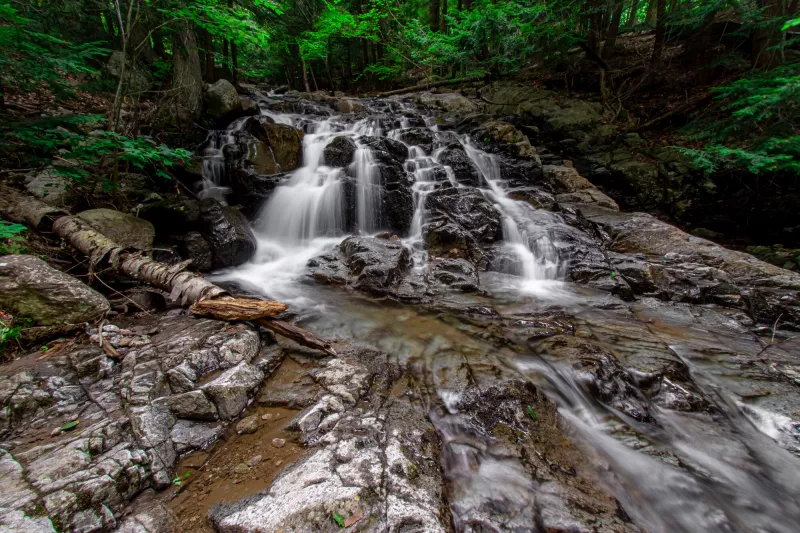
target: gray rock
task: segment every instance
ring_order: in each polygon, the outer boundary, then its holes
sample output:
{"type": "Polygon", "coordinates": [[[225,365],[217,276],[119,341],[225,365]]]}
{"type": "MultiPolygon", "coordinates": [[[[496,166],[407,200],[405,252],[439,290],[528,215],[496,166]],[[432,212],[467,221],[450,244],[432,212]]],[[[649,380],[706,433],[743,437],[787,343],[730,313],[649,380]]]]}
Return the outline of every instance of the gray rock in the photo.
{"type": "Polygon", "coordinates": [[[215,403],[222,419],[229,420],[237,417],[244,409],[248,403],[251,392],[263,381],[264,375],[257,367],[242,362],[222,374],[207,384],[203,385],[202,389],[215,403]]]}
{"type": "Polygon", "coordinates": [[[32,318],[37,325],[46,326],[79,323],[96,319],[108,312],[110,307],[104,297],[75,278],[53,268],[37,257],[25,255],[8,255],[0,257],[0,307],[17,315],[32,318]]]}
{"type": "Polygon", "coordinates": [[[175,417],[196,420],[214,421],[218,419],[218,413],[214,404],[210,402],[203,391],[199,390],[192,391],[168,397],[163,402],[172,412],[175,417]]]}
{"type": "Polygon", "coordinates": [[[156,503],[150,502],[146,508],[129,516],[122,522],[117,530],[117,533],[177,533],[177,519],[171,509],[162,503],[156,503]]]}
{"type": "Polygon", "coordinates": [[[237,433],[242,434],[250,434],[254,433],[258,430],[259,424],[259,419],[258,415],[252,415],[243,419],[237,423],[236,428],[237,433]]]}
{"type": "Polygon", "coordinates": [[[46,203],[53,206],[62,207],[65,205],[68,195],[67,189],[69,184],[68,179],[58,174],[54,169],[50,168],[42,171],[33,176],[26,177],[26,182],[25,187],[29,192],[46,203]]]}
{"type": "Polygon", "coordinates": [[[150,74],[150,70],[139,62],[132,63],[129,58],[125,59],[124,53],[120,51],[113,51],[106,66],[106,73],[108,77],[114,81],[118,81],[122,68],[123,62],[127,62],[125,69],[125,81],[129,91],[137,93],[149,90],[152,86],[153,80],[150,74]]]}
{"type": "Polygon", "coordinates": [[[51,521],[48,517],[29,517],[23,511],[4,508],[0,507],[0,533],[55,533],[55,529],[51,521]]]}
{"type": "Polygon", "coordinates": [[[195,449],[202,449],[217,439],[222,435],[224,428],[222,424],[211,425],[198,422],[180,420],[176,422],[171,431],[171,439],[174,444],[177,453],[182,454],[195,449]]]}
{"type": "Polygon", "coordinates": [[[238,113],[243,111],[241,100],[236,89],[228,80],[221,79],[208,87],[205,97],[206,113],[211,117],[215,119],[220,119],[225,117],[229,118],[238,113]]]}
{"type": "Polygon", "coordinates": [[[84,211],[76,215],[86,222],[99,232],[121,246],[127,248],[134,248],[146,251],[151,250],[155,234],[155,229],[151,223],[146,220],[141,219],[129,214],[110,209],[103,208],[84,211]]]}

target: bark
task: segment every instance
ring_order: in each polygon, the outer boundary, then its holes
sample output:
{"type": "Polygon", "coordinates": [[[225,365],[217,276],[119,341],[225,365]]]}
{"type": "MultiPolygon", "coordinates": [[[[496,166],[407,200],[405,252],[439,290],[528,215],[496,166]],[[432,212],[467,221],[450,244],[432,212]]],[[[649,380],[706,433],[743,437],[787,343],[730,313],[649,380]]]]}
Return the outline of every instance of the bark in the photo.
{"type": "Polygon", "coordinates": [[[203,30],[205,54],[205,59],[206,81],[210,83],[216,82],[214,68],[214,55],[213,38],[210,32],[203,30]]]}
{"type": "Polygon", "coordinates": [[[644,23],[646,26],[653,27],[655,26],[657,18],[657,5],[660,0],[650,0],[646,14],[646,18],[644,23]]]}
{"type": "Polygon", "coordinates": [[[206,316],[220,320],[233,321],[255,320],[272,317],[288,309],[288,305],[273,301],[256,300],[248,298],[231,298],[223,300],[202,300],[192,305],[190,311],[196,315],[206,316]]]}
{"type": "Polygon", "coordinates": [[[656,65],[661,62],[662,55],[664,47],[666,34],[666,0],[654,0],[656,2],[656,28],[653,51],[651,59],[651,64],[656,65]]]}
{"type": "Polygon", "coordinates": [[[621,0],[617,0],[616,6],[612,16],[610,22],[605,42],[602,51],[602,57],[607,59],[612,57],[615,47],[624,6],[624,2],[621,0]]]}
{"type": "Polygon", "coordinates": [[[425,90],[436,87],[447,86],[478,81],[482,81],[487,78],[482,76],[480,77],[462,78],[426,84],[422,84],[415,86],[385,92],[377,94],[376,97],[383,97],[425,90]]]}
{"type": "Polygon", "coordinates": [[[440,0],[429,0],[429,17],[430,27],[432,31],[439,31],[440,25],[440,0]]]}
{"type": "Polygon", "coordinates": [[[203,89],[203,83],[199,57],[194,31],[185,24],[174,36],[173,46],[174,68],[173,78],[174,102],[176,109],[176,122],[188,124],[198,119],[202,111],[203,89]]]}
{"type": "Polygon", "coordinates": [[[301,62],[303,78],[304,87],[306,92],[309,93],[311,92],[310,89],[307,72],[306,64],[304,59],[301,59],[301,62]]]}
{"type": "Polygon", "coordinates": [[[640,1],[641,0],[633,0],[633,3],[631,9],[626,25],[629,26],[633,26],[638,22],[637,17],[637,13],[640,1]]]}
{"type": "Polygon", "coordinates": [[[328,342],[303,329],[282,321],[269,319],[286,308],[285,304],[246,298],[233,298],[223,289],[210,282],[200,275],[185,270],[190,261],[171,266],[164,264],[125,249],[95,230],[85,222],[4,185],[0,185],[0,213],[4,218],[19,223],[25,223],[41,232],[51,229],[53,233],[90,259],[90,273],[100,268],[109,268],[116,272],[169,293],[172,300],[179,301],[182,305],[195,304],[192,310],[199,314],[225,320],[252,320],[273,331],[302,345],[334,355],[335,351],[328,342]]]}
{"type": "Polygon", "coordinates": [[[602,13],[599,8],[599,0],[592,0],[589,5],[591,11],[589,17],[589,24],[587,44],[589,48],[595,52],[599,51],[600,34],[602,25],[602,13]]]}
{"type": "Polygon", "coordinates": [[[441,19],[440,24],[441,32],[445,34],[447,33],[447,24],[448,4],[448,0],[441,0],[441,19]]]}

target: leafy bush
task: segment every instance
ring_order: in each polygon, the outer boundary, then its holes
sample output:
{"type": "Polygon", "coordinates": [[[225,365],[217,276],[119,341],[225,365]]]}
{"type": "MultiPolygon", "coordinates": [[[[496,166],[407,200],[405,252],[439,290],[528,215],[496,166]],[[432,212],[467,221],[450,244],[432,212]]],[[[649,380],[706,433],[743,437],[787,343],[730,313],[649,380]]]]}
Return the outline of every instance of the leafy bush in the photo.
{"type": "Polygon", "coordinates": [[[791,63],[769,71],[756,71],[728,85],[715,89],[722,103],[721,108],[724,118],[708,122],[699,122],[692,126],[693,137],[707,143],[702,149],[679,149],[691,157],[699,167],[708,172],[724,169],[743,169],[756,174],[767,172],[786,172],[800,175],[800,138],[796,128],[800,121],[800,63],[791,63]]]}
{"type": "Polygon", "coordinates": [[[113,184],[116,173],[134,169],[152,173],[165,179],[172,179],[168,169],[178,164],[185,164],[192,155],[188,150],[171,148],[164,144],[157,143],[152,137],[142,136],[135,138],[104,130],[95,130],[87,133],[72,131],[67,127],[76,128],[101,121],[103,116],[84,116],[51,118],[40,123],[24,125],[12,125],[2,136],[21,145],[20,148],[33,155],[38,163],[48,163],[54,156],[64,164],[53,167],[55,172],[80,182],[85,181],[93,168],[100,165],[111,168],[111,172],[101,173],[113,184]]]}
{"type": "Polygon", "coordinates": [[[23,225],[13,223],[0,219],[0,255],[24,253],[28,249],[22,244],[27,241],[22,234],[27,231],[27,227],[23,225]]]}

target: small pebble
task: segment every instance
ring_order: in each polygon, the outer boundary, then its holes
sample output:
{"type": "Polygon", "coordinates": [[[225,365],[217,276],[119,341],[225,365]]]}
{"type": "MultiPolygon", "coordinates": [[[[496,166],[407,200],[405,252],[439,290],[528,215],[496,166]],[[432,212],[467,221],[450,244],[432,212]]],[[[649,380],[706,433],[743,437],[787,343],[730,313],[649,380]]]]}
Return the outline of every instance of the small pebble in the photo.
{"type": "Polygon", "coordinates": [[[262,462],[262,457],[261,455],[257,455],[247,460],[247,465],[251,467],[255,467],[256,466],[262,462]]]}
{"type": "Polygon", "coordinates": [[[278,448],[282,448],[286,443],[285,439],[278,438],[274,438],[272,441],[272,446],[278,448]]]}
{"type": "Polygon", "coordinates": [[[267,420],[271,420],[273,417],[273,415],[269,413],[268,413],[261,416],[261,419],[267,421],[267,420]]]}
{"type": "Polygon", "coordinates": [[[246,474],[248,473],[250,469],[249,466],[243,463],[238,463],[234,469],[234,472],[241,475],[246,474]]]}
{"type": "Polygon", "coordinates": [[[275,466],[280,466],[282,464],[282,460],[279,460],[275,462],[275,466]]]}
{"type": "Polygon", "coordinates": [[[117,326],[112,324],[108,324],[103,326],[103,331],[106,332],[117,332],[121,329],[117,326]]]}

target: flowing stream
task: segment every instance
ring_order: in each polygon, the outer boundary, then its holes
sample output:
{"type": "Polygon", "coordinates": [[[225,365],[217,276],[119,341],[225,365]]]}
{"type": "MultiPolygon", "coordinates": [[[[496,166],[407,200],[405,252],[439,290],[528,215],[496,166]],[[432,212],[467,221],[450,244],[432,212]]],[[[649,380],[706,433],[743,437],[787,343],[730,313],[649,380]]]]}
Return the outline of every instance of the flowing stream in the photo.
{"type": "MultiPolygon", "coordinates": [[[[346,290],[319,286],[308,280],[305,268],[310,259],[334,248],[345,236],[345,182],[355,178],[357,228],[362,236],[380,232],[381,193],[379,168],[364,137],[400,138],[414,110],[405,104],[398,106],[399,118],[381,122],[367,119],[354,122],[344,117],[313,119],[303,140],[303,163],[272,195],[253,223],[258,242],[257,254],[251,262],[217,276],[240,284],[249,290],[290,304],[305,326],[321,335],[370,344],[392,355],[414,373],[422,391],[430,396],[430,418],[440,437],[450,511],[456,531],[528,531],[561,490],[551,482],[532,479],[524,458],[508,453],[487,437],[476,433],[457,406],[468,391],[513,378],[535,383],[558,407],[563,422],[584,453],[593,477],[615,497],[621,509],[641,530],[657,532],[732,531],[792,532],[800,525],[800,472],[798,428],[784,413],[793,409],[779,402],[765,408],[745,406],[736,392],[742,380],[714,358],[721,349],[735,354],[757,349],[749,338],[731,325],[728,317],[711,309],[690,312],[643,303],[630,306],[633,312],[621,313],[602,296],[564,281],[569,263],[560,255],[560,243],[550,230],[559,215],[539,212],[526,203],[510,198],[496,157],[480,149],[467,134],[456,138],[481,176],[480,192],[501,215],[504,246],[514,259],[501,275],[507,284],[499,292],[452,296],[454,303],[493,307],[505,319],[523,323],[532,316],[570,316],[581,336],[603,339],[623,364],[646,366],[641,362],[660,358],[684,365],[711,405],[701,412],[646,403],[647,416],[638,418],[618,404],[597,401],[586,366],[560,356],[555,348],[520,353],[470,334],[470,324],[443,322],[411,307],[368,301],[346,290]],[[336,136],[350,137],[358,146],[350,168],[327,166],[322,151],[336,136]]],[[[431,259],[426,249],[427,197],[444,184],[461,189],[453,170],[440,163],[441,148],[425,149],[411,145],[404,169],[413,177],[411,227],[401,244],[410,250],[414,271],[423,276],[431,259]]],[[[225,184],[218,167],[223,145],[231,140],[222,134],[208,148],[206,158],[210,194],[225,184]]],[[[301,116],[269,113],[276,122],[300,124],[301,116]]],[[[633,375],[639,387],[652,378],[642,372],[633,375]]],[[[585,530],[578,524],[564,523],[562,531],[585,530]]],[[[671,393],[681,397],[683,384],[675,382],[671,393]]],[[[425,117],[428,130],[437,134],[435,122],[425,117]]],[[[631,395],[626,406],[642,399],[631,395]]]]}

